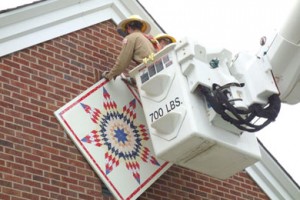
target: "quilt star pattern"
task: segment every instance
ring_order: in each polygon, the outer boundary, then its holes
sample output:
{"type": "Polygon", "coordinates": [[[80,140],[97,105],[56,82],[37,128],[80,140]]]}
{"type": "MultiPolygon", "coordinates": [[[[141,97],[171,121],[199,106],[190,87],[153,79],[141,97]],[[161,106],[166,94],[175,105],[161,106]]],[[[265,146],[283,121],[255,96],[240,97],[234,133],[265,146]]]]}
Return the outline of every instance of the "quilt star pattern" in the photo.
{"type": "Polygon", "coordinates": [[[108,188],[117,199],[135,199],[142,193],[172,165],[168,162],[157,159],[154,154],[152,147],[150,134],[145,119],[141,103],[134,88],[125,84],[120,78],[108,82],[104,80],[100,81],[80,95],[55,112],[55,115],[78,148],[108,188]]]}

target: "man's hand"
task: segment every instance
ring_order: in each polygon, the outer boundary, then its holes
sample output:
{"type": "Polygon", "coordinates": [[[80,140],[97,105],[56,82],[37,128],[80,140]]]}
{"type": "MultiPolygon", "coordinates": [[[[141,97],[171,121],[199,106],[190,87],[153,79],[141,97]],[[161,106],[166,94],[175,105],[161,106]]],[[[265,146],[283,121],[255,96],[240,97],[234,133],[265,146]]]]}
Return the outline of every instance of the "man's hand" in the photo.
{"type": "Polygon", "coordinates": [[[107,76],[109,73],[109,71],[104,71],[101,75],[100,79],[104,78],[108,80],[107,76]]]}

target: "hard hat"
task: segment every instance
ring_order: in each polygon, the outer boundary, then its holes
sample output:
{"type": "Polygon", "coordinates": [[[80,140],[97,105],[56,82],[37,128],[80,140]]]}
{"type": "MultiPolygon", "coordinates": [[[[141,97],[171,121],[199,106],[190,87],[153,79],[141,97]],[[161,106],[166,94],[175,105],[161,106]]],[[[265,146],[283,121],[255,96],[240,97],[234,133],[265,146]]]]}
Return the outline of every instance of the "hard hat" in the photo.
{"type": "Polygon", "coordinates": [[[156,34],[155,39],[158,40],[166,38],[170,39],[172,43],[175,43],[176,41],[177,40],[173,37],[167,34],[163,33],[157,35],[156,34]]]}
{"type": "MultiPolygon", "coordinates": [[[[117,30],[121,29],[121,31],[126,32],[125,29],[126,31],[126,25],[131,22],[134,21],[138,21],[142,23],[142,27],[141,31],[144,33],[149,33],[151,28],[150,24],[142,19],[140,16],[136,15],[133,15],[129,17],[128,18],[121,21],[118,25],[117,30]]],[[[118,32],[120,32],[119,30],[118,32]]]]}

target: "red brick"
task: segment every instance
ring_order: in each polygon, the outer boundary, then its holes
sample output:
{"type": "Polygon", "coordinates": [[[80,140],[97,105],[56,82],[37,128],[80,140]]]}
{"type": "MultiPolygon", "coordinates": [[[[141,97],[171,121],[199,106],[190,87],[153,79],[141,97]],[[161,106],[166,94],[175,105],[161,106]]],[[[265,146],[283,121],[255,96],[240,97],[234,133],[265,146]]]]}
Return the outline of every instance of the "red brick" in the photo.
{"type": "MultiPolygon", "coordinates": [[[[35,117],[28,115],[24,115],[24,119],[30,121],[32,123],[40,124],[41,120],[40,118],[35,117]]],[[[36,130],[31,130],[30,133],[31,133],[36,130]]],[[[29,130],[28,128],[27,130],[29,130]]]]}
{"type": "Polygon", "coordinates": [[[42,196],[49,197],[49,192],[48,191],[36,188],[33,188],[32,191],[32,193],[37,195],[42,196]]]}
{"type": "MultiPolygon", "coordinates": [[[[67,200],[67,197],[63,195],[54,193],[51,193],[50,195],[50,199],[63,200],[67,200]]],[[[48,200],[48,198],[44,199],[40,199],[43,200],[48,200]]],[[[68,200],[71,200],[71,198],[68,198],[68,200]]]]}
{"type": "Polygon", "coordinates": [[[4,176],[4,180],[13,182],[14,183],[22,183],[22,178],[20,177],[14,176],[9,174],[5,174],[4,176]]]}
{"type": "Polygon", "coordinates": [[[61,194],[68,196],[69,196],[73,197],[78,198],[78,193],[74,191],[71,191],[67,189],[61,189],[61,194]]]}
{"type": "Polygon", "coordinates": [[[1,76],[5,77],[9,79],[17,80],[19,77],[16,75],[12,73],[14,72],[9,73],[11,72],[2,71],[1,74],[1,76]]]}
{"type": "Polygon", "coordinates": [[[2,114],[0,112],[0,119],[3,121],[13,121],[13,117],[8,115],[2,114]]]}
{"type": "Polygon", "coordinates": [[[39,168],[31,167],[26,167],[26,171],[35,175],[38,175],[43,176],[43,170],[37,169],[39,168]]]}
{"type": "Polygon", "coordinates": [[[29,97],[28,96],[20,95],[22,94],[13,93],[12,96],[13,99],[18,99],[19,100],[28,102],[29,101],[29,97]]]}
{"type": "Polygon", "coordinates": [[[212,190],[212,194],[213,194],[219,197],[224,197],[224,192],[222,191],[216,190],[212,190]]]}
{"type": "Polygon", "coordinates": [[[61,181],[61,175],[50,172],[44,172],[44,176],[48,178],[50,178],[48,179],[52,181],[51,182],[54,180],[59,181],[61,181]]]}
{"type": "Polygon", "coordinates": [[[14,110],[9,110],[7,109],[5,113],[12,116],[16,118],[22,118],[23,116],[23,114],[31,114],[31,111],[29,109],[15,105],[14,108],[14,110]]]}
{"type": "Polygon", "coordinates": [[[98,176],[97,178],[95,177],[91,177],[87,176],[86,179],[88,182],[92,182],[96,184],[97,185],[100,183],[102,182],[100,182],[98,176]]]}
{"type": "Polygon", "coordinates": [[[101,197],[102,196],[102,192],[101,194],[100,190],[96,190],[88,189],[86,190],[87,192],[86,193],[91,196],[97,197],[101,197]]]}
{"type": "Polygon", "coordinates": [[[33,194],[30,192],[31,193],[23,192],[22,195],[23,198],[33,200],[39,200],[40,199],[39,195],[33,194]]]}
{"type": "MultiPolygon", "coordinates": [[[[5,159],[7,161],[13,161],[13,159],[14,161],[13,156],[0,153],[1,159],[5,159]]],[[[2,174],[5,173],[7,173],[12,174],[13,170],[11,168],[7,167],[2,167],[1,165],[1,170],[2,174]]]]}
{"type": "Polygon", "coordinates": [[[32,124],[32,128],[37,129],[44,133],[48,133],[49,132],[49,128],[48,128],[44,126],[42,126],[38,124],[32,124]]]}
{"type": "MultiPolygon", "coordinates": [[[[39,76],[32,75],[32,77],[31,75],[32,80],[36,81],[37,83],[48,84],[48,80],[45,78],[43,78],[39,76]]],[[[37,90],[37,88],[34,89],[37,90]]]]}
{"type": "Polygon", "coordinates": [[[13,59],[14,62],[19,64],[22,65],[29,66],[29,62],[27,60],[19,58],[14,56],[13,59]]]}
{"type": "Polygon", "coordinates": [[[34,81],[26,78],[21,77],[20,80],[22,83],[36,87],[35,86],[38,84],[34,81]]]}
{"type": "Polygon", "coordinates": [[[246,193],[246,188],[240,187],[235,187],[235,190],[240,191],[238,192],[246,193]]]}
{"type": "Polygon", "coordinates": [[[8,91],[13,92],[20,93],[20,88],[11,84],[3,84],[3,89],[10,90],[8,91]]]}
{"type": "Polygon", "coordinates": [[[32,141],[28,141],[24,140],[26,141],[24,142],[26,146],[26,147],[30,147],[31,149],[30,153],[31,153],[33,149],[41,149],[41,144],[37,142],[34,141],[30,142],[32,141]]]}
{"type": "Polygon", "coordinates": [[[4,187],[2,189],[2,193],[3,195],[7,195],[11,197],[14,196],[21,197],[21,191],[16,190],[12,188],[8,188],[4,187]]]}
{"type": "Polygon", "coordinates": [[[83,179],[79,180],[78,186],[79,185],[83,187],[93,189],[94,187],[94,183],[92,183],[85,181],[84,177],[83,179]]]}
{"type": "MultiPolygon", "coordinates": [[[[78,90],[82,92],[87,89],[87,88],[83,86],[80,84],[73,83],[72,86],[73,88],[78,90]]],[[[92,86],[92,83],[91,84],[92,86]]]]}
{"type": "Polygon", "coordinates": [[[60,187],[67,188],[68,187],[68,183],[67,183],[63,181],[60,181],[58,178],[57,180],[51,179],[51,185],[54,185],[60,187]]]}
{"type": "Polygon", "coordinates": [[[16,157],[15,161],[21,164],[28,166],[33,166],[33,162],[31,160],[23,159],[25,158],[20,158],[16,157]]]}
{"type": "Polygon", "coordinates": [[[24,179],[24,184],[32,187],[41,188],[41,185],[43,185],[39,182],[27,179],[24,179]]]}
{"type": "Polygon", "coordinates": [[[43,185],[45,183],[49,183],[50,181],[50,179],[49,179],[44,176],[42,176],[34,174],[32,178],[32,180],[39,182],[43,185]]]}
{"type": "MultiPolygon", "coordinates": [[[[20,152],[20,154],[24,152],[29,152],[30,154],[31,150],[31,147],[27,146],[25,146],[22,144],[14,144],[14,149],[19,152],[20,152]]],[[[26,144],[26,140],[24,143],[26,144]]],[[[16,152],[15,155],[17,155],[16,152]]]]}
{"type": "MultiPolygon", "coordinates": [[[[32,112],[32,115],[36,117],[41,119],[42,121],[42,119],[45,120],[49,120],[49,115],[45,114],[41,112],[34,112],[36,111],[32,112]]],[[[41,124],[37,124],[37,126],[39,125],[41,124]]],[[[41,106],[44,104],[40,105],[41,106]]]]}
{"type": "Polygon", "coordinates": [[[217,187],[218,191],[225,193],[229,193],[229,189],[222,186],[219,186],[217,187]]]}
{"type": "Polygon", "coordinates": [[[18,190],[22,191],[31,192],[31,188],[23,184],[19,184],[15,183],[14,186],[15,189],[18,190]]]}
{"type": "Polygon", "coordinates": [[[70,172],[70,176],[75,179],[78,179],[80,182],[80,180],[84,180],[85,179],[85,175],[84,174],[74,173],[74,170],[70,172]]]}
{"type": "MultiPolygon", "coordinates": [[[[7,162],[6,166],[12,169],[14,169],[15,172],[18,172],[13,174],[17,176],[18,176],[19,172],[25,171],[24,170],[25,168],[25,166],[21,164],[13,162],[7,162]]],[[[22,175],[19,175],[20,176],[24,176],[24,172],[22,174],[22,175]]]]}
{"type": "Polygon", "coordinates": [[[230,194],[240,197],[242,196],[242,193],[238,191],[234,190],[230,190],[230,192],[229,190],[230,194]]]}
{"type": "Polygon", "coordinates": [[[28,121],[16,118],[15,117],[14,123],[20,125],[24,128],[25,127],[31,127],[31,122],[28,122],[28,121]]]}
{"type": "Polygon", "coordinates": [[[208,194],[208,199],[211,200],[220,200],[220,197],[216,196],[217,195],[208,194]]]}
{"type": "Polygon", "coordinates": [[[77,185],[69,184],[69,189],[75,191],[76,191],[80,193],[84,193],[85,192],[85,188],[82,187],[77,185]]]}
{"type": "MultiPolygon", "coordinates": [[[[22,153],[24,153],[18,150],[24,150],[24,148],[20,149],[17,147],[22,145],[14,144],[13,143],[13,148],[5,148],[5,153],[11,155],[13,155],[15,157],[22,157],[22,153]]],[[[8,163],[7,166],[9,166],[8,163]]]]}
{"type": "MultiPolygon", "coordinates": [[[[53,167],[52,170],[52,172],[59,175],[63,175],[64,176],[68,174],[69,173],[65,170],[59,169],[61,168],[53,167]]],[[[58,166],[58,162],[57,161],[53,161],[52,159],[50,160],[56,163],[57,163],[58,166]]]]}
{"type": "MultiPolygon", "coordinates": [[[[66,151],[60,151],[60,155],[64,157],[67,157],[70,161],[70,159],[74,159],[75,161],[76,157],[76,154],[71,153],[66,151]]],[[[73,166],[72,164],[71,166],[73,166]]]]}
{"type": "Polygon", "coordinates": [[[0,105],[2,108],[6,108],[8,110],[9,109],[13,109],[14,108],[14,104],[10,102],[8,102],[0,101],[0,105]]]}
{"type": "Polygon", "coordinates": [[[47,73],[52,75],[56,78],[57,77],[63,78],[62,72],[58,71],[54,69],[48,69],[47,73]]]}
{"type": "Polygon", "coordinates": [[[232,200],[236,200],[237,198],[237,197],[231,194],[228,194],[226,193],[224,194],[225,198],[232,200]]]}
{"type": "Polygon", "coordinates": [[[91,173],[90,170],[88,171],[82,169],[80,169],[84,167],[84,163],[83,163],[80,161],[73,160],[69,160],[69,164],[72,165],[74,165],[78,167],[77,170],[78,173],[83,174],[90,174],[91,173]],[[87,172],[89,173],[86,173],[87,172]]]}
{"type": "Polygon", "coordinates": [[[12,71],[12,68],[20,69],[20,64],[7,59],[4,59],[3,63],[7,65],[8,66],[10,67],[6,67],[3,65],[1,65],[1,70],[11,71],[10,72],[12,71]]]}
{"type": "Polygon", "coordinates": [[[63,90],[57,89],[55,91],[56,96],[57,95],[62,96],[68,98],[70,98],[70,93],[67,92],[63,90]]]}
{"type": "Polygon", "coordinates": [[[40,96],[40,101],[44,103],[49,107],[49,105],[54,104],[55,104],[55,100],[49,98],[44,96],[40,96]]]}
{"type": "Polygon", "coordinates": [[[47,71],[47,64],[44,63],[47,63],[41,60],[40,62],[40,59],[38,63],[40,64],[32,63],[30,63],[30,67],[29,70],[25,70],[27,71],[31,74],[37,75],[38,77],[38,73],[41,71],[43,72],[47,71]]]}
{"type": "Polygon", "coordinates": [[[22,58],[33,63],[36,63],[37,59],[34,57],[26,53],[25,55],[25,53],[21,53],[20,56],[22,58]]]}
{"type": "Polygon", "coordinates": [[[210,193],[212,192],[211,188],[203,186],[199,186],[199,190],[203,192],[210,193]]]}
{"type": "Polygon", "coordinates": [[[11,80],[10,84],[11,82],[11,85],[18,87],[20,89],[24,90],[28,90],[28,88],[29,88],[27,84],[21,83],[23,82],[11,80]]]}
{"type": "Polygon", "coordinates": [[[58,154],[59,152],[59,150],[58,149],[53,147],[44,146],[42,147],[43,149],[42,150],[47,152],[51,154],[58,154]]]}
{"type": "Polygon", "coordinates": [[[32,56],[42,60],[46,60],[47,58],[47,54],[46,54],[32,50],[31,53],[32,56]]]}
{"type": "MultiPolygon", "coordinates": [[[[54,46],[47,44],[45,44],[45,49],[49,51],[49,52],[53,52],[50,54],[52,58],[54,54],[52,53],[60,54],[61,53],[61,49],[65,48],[64,47],[60,45],[57,45],[58,43],[53,44],[57,47],[54,47],[54,46]],[[57,48],[58,47],[60,48],[57,48]]],[[[68,48],[67,49],[68,51],[68,48]]]]}
{"type": "MultiPolygon", "coordinates": [[[[57,123],[53,123],[48,121],[42,120],[42,123],[41,124],[49,128],[52,128],[57,129],[58,128],[58,124],[57,123]]],[[[56,141],[56,139],[52,137],[48,136],[45,137],[44,135],[45,139],[46,137],[52,140],[56,141]]]]}
{"type": "Polygon", "coordinates": [[[198,190],[199,188],[200,187],[196,184],[192,182],[186,182],[185,186],[186,184],[186,187],[191,188],[195,190],[198,190]]]}
{"type": "MultiPolygon", "coordinates": [[[[20,77],[30,78],[32,76],[28,73],[20,70],[14,70],[13,73],[14,74],[19,76],[20,77]]],[[[25,85],[20,83],[19,85],[25,87],[27,86],[25,85]]],[[[11,81],[17,83],[19,82],[13,81],[11,81]]]]}
{"type": "Polygon", "coordinates": [[[11,142],[15,144],[17,143],[20,144],[24,144],[24,140],[23,142],[22,138],[18,138],[10,135],[7,135],[6,138],[6,140],[11,142]]]}
{"type": "Polygon", "coordinates": [[[29,173],[29,172],[22,170],[14,170],[14,173],[12,173],[16,176],[18,176],[22,178],[24,182],[24,179],[31,179],[32,178],[32,174],[29,173]]]}
{"type": "MultiPolygon", "coordinates": [[[[71,64],[73,60],[77,60],[77,55],[73,53],[70,53],[66,51],[62,51],[62,55],[61,53],[62,57],[67,58],[69,58],[71,60],[71,64]]],[[[75,52],[75,50],[72,51],[75,52]]],[[[70,52],[72,52],[71,50],[70,52]]]]}
{"type": "Polygon", "coordinates": [[[72,177],[73,178],[70,177],[62,176],[62,181],[64,181],[72,184],[76,184],[77,185],[78,184],[78,180],[77,180],[72,177]]]}
{"type": "Polygon", "coordinates": [[[44,190],[56,193],[59,193],[60,190],[59,187],[52,185],[47,184],[43,184],[43,187],[42,187],[44,190]]]}
{"type": "Polygon", "coordinates": [[[9,180],[0,180],[0,186],[3,187],[8,187],[12,188],[12,182],[9,180]]]}
{"type": "Polygon", "coordinates": [[[239,186],[240,185],[240,181],[238,176],[234,176],[231,178],[227,179],[227,182],[231,184],[239,186]]]}
{"type": "Polygon", "coordinates": [[[92,50],[88,49],[87,47],[79,46],[77,51],[81,52],[83,54],[92,54],[93,53],[92,50]]]}

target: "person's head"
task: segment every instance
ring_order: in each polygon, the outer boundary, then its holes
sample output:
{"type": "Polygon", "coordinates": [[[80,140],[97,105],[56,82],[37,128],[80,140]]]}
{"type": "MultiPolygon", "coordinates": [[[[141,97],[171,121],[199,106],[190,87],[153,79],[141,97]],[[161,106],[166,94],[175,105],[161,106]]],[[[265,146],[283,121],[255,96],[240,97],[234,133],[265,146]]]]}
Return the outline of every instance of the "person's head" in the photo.
{"type": "Polygon", "coordinates": [[[159,43],[161,47],[162,48],[163,48],[167,45],[173,43],[177,42],[175,41],[177,40],[173,37],[167,34],[166,34],[162,33],[164,34],[159,34],[155,36],[155,38],[159,43]]]}
{"type": "Polygon", "coordinates": [[[142,32],[145,33],[149,33],[151,28],[149,23],[148,23],[141,18],[141,17],[137,15],[133,15],[128,18],[121,21],[118,26],[117,29],[118,33],[122,36],[125,36],[137,30],[142,32]]]}

